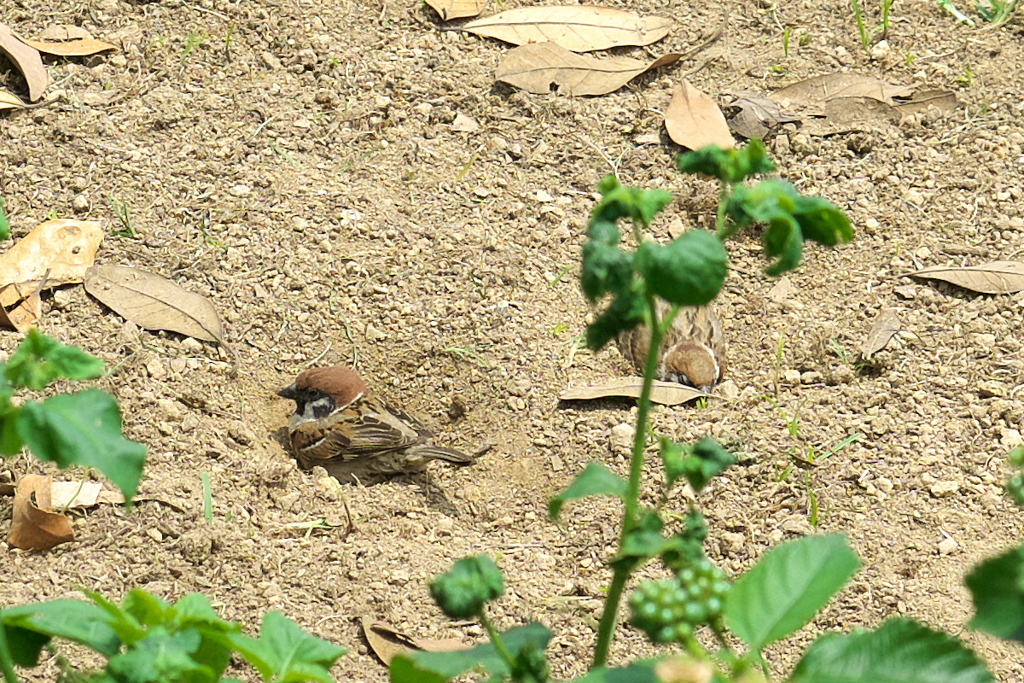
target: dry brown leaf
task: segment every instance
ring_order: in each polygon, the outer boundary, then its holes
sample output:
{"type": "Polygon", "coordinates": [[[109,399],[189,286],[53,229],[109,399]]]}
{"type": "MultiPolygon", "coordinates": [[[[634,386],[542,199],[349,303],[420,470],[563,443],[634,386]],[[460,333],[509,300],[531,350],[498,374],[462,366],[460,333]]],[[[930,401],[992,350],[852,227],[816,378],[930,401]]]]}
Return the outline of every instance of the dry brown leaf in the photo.
{"type": "Polygon", "coordinates": [[[0,89],[0,111],[12,109],[22,109],[26,106],[17,96],[5,90],[0,89]]]}
{"type": "Polygon", "coordinates": [[[793,116],[782,111],[781,107],[771,99],[749,92],[742,92],[737,94],[728,107],[737,111],[734,115],[728,119],[728,124],[731,131],[747,139],[762,139],[776,126],[782,123],[800,121],[800,117],[793,116]]]}
{"type": "Polygon", "coordinates": [[[208,341],[224,343],[224,333],[218,314],[210,301],[204,296],[187,291],[172,281],[161,276],[131,267],[111,265],[96,265],[88,270],[83,285],[88,293],[126,319],[145,329],[168,330],[208,341]]]}
{"type": "Polygon", "coordinates": [[[895,309],[889,308],[882,310],[877,317],[868,336],[860,348],[862,355],[866,358],[871,356],[885,348],[894,336],[901,331],[901,323],[895,309]]]}
{"type": "Polygon", "coordinates": [[[10,545],[22,549],[39,551],[49,549],[62,543],[74,540],[74,533],[69,520],[64,516],[53,511],[50,492],[52,481],[51,477],[36,475],[26,475],[19,482],[14,501],[11,528],[7,540],[10,545]]]}
{"type": "Polygon", "coordinates": [[[713,144],[726,149],[733,148],[735,144],[728,125],[720,108],[712,98],[692,86],[686,79],[675,88],[665,116],[665,126],[670,138],[679,145],[694,150],[713,144]]]}
{"type": "Polygon", "coordinates": [[[40,294],[38,289],[7,310],[0,306],[0,311],[4,311],[0,318],[0,326],[22,333],[26,332],[37,324],[42,316],[42,307],[40,294]]]}
{"type": "Polygon", "coordinates": [[[53,41],[67,41],[93,37],[86,29],[73,25],[55,25],[42,30],[37,37],[38,40],[53,41]]]}
{"type": "Polygon", "coordinates": [[[788,276],[783,276],[775,283],[768,293],[768,297],[772,300],[778,303],[782,303],[788,300],[796,290],[788,276]]]}
{"type": "Polygon", "coordinates": [[[1006,294],[1024,291],[1024,263],[1013,261],[997,261],[975,266],[959,267],[935,266],[907,274],[912,277],[944,281],[972,291],[989,294],[1006,294]]]}
{"type": "Polygon", "coordinates": [[[839,98],[864,97],[880,101],[892,106],[894,97],[909,97],[913,91],[911,87],[888,84],[873,77],[850,73],[835,73],[816,77],[793,84],[770,94],[769,98],[786,109],[798,109],[807,114],[825,114],[824,106],[827,101],[839,98]]]}
{"type": "Polygon", "coordinates": [[[553,89],[570,96],[585,95],[601,95],[615,91],[633,78],[648,70],[677,61],[681,55],[676,53],[669,54],[649,63],[625,57],[615,57],[600,59],[578,55],[550,42],[528,44],[510,50],[496,69],[496,79],[536,94],[550,93],[553,89]]]}
{"type": "Polygon", "coordinates": [[[116,50],[117,46],[91,38],[80,38],[61,42],[49,42],[25,39],[20,39],[26,44],[42,53],[59,56],[70,57],[88,56],[109,50],[116,50]]]}
{"type": "Polygon", "coordinates": [[[954,111],[959,105],[957,98],[953,92],[942,90],[930,89],[914,92],[909,100],[897,102],[894,106],[904,116],[927,111],[933,108],[943,113],[954,111]]]}
{"type": "MultiPolygon", "coordinates": [[[[599,384],[568,387],[560,396],[559,400],[589,400],[612,397],[631,398],[640,398],[644,378],[638,377],[624,377],[607,381],[599,384]]],[[[695,399],[709,396],[710,395],[688,386],[672,382],[654,381],[651,396],[652,402],[670,406],[682,404],[695,399]]]]}
{"type": "Polygon", "coordinates": [[[39,52],[18,39],[7,25],[0,23],[0,52],[5,53],[13,64],[17,67],[24,77],[29,87],[29,99],[33,102],[39,100],[50,83],[49,77],[43,65],[39,52]]]}
{"type": "Polygon", "coordinates": [[[474,16],[478,15],[484,8],[485,4],[485,0],[426,0],[427,4],[435,10],[441,17],[445,21],[474,16]]]}
{"type": "Polygon", "coordinates": [[[43,289],[61,285],[81,282],[87,269],[92,265],[97,250],[104,236],[100,222],[68,220],[54,220],[41,223],[0,257],[0,306],[7,307],[37,292],[44,277],[43,289]]]}
{"type": "Polygon", "coordinates": [[[804,119],[801,131],[811,135],[824,136],[856,131],[879,131],[899,123],[901,116],[895,108],[881,101],[867,97],[840,97],[825,102],[825,117],[804,119]]]}
{"type": "Polygon", "coordinates": [[[360,620],[363,633],[371,649],[385,665],[389,665],[394,657],[400,655],[405,655],[417,650],[431,652],[451,652],[470,649],[473,645],[454,639],[431,639],[415,638],[399,631],[389,624],[364,615],[360,620]]]}
{"type": "Polygon", "coordinates": [[[537,6],[517,8],[467,23],[464,30],[517,45],[551,42],[574,52],[604,50],[620,46],[642,46],[654,43],[667,35],[674,23],[671,19],[655,16],[642,17],[634,13],[608,7],[579,5],[537,6]]]}
{"type": "Polygon", "coordinates": [[[51,504],[53,508],[63,510],[69,508],[85,508],[95,506],[99,501],[99,497],[103,487],[102,483],[97,481],[84,481],[80,482],[66,481],[52,482],[50,489],[51,495],[51,504]]]}

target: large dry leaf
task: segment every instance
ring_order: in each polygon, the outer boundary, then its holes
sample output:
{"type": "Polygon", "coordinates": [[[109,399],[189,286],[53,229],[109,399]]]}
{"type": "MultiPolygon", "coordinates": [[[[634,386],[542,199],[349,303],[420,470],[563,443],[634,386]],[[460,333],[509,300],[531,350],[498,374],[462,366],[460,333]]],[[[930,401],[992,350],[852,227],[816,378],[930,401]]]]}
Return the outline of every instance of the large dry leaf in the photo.
{"type": "Polygon", "coordinates": [[[225,342],[222,325],[215,309],[210,301],[203,296],[189,292],[167,278],[131,267],[111,265],[98,265],[90,268],[85,277],[84,286],[88,293],[126,319],[145,329],[168,330],[208,341],[225,342]]]}
{"type": "Polygon", "coordinates": [[[577,5],[537,6],[513,9],[467,23],[464,30],[517,45],[549,41],[574,52],[604,50],[620,46],[642,46],[651,44],[665,37],[673,25],[672,19],[655,16],[642,17],[634,13],[608,7],[577,5]]]}
{"type": "Polygon", "coordinates": [[[720,108],[712,98],[695,88],[688,81],[684,80],[675,88],[665,116],[665,126],[670,138],[679,145],[694,150],[713,144],[726,149],[732,148],[735,144],[728,125],[720,108]]]}
{"type": "MultiPolygon", "coordinates": [[[[112,499],[109,494],[113,492],[104,492],[102,482],[94,481],[84,481],[80,482],[68,481],[60,481],[51,483],[51,504],[54,509],[83,508],[93,507],[100,502],[110,502],[117,501],[116,497],[112,499]]],[[[120,502],[124,503],[124,497],[120,496],[120,502]]]]}
{"type": "Polygon", "coordinates": [[[91,38],[79,38],[60,42],[48,42],[25,39],[20,39],[26,44],[40,52],[58,56],[71,57],[88,56],[109,50],[116,50],[117,46],[91,38]]]}
{"type": "Polygon", "coordinates": [[[681,55],[677,53],[671,53],[649,63],[625,57],[615,57],[600,59],[578,55],[550,42],[528,44],[510,50],[496,69],[496,79],[537,94],[548,93],[555,89],[570,96],[607,94],[616,90],[638,75],[648,70],[677,61],[681,55]]]}
{"type": "Polygon", "coordinates": [[[894,106],[903,116],[927,111],[934,108],[940,112],[945,113],[953,111],[958,107],[959,103],[954,93],[950,91],[931,89],[914,92],[909,100],[897,102],[894,106]]]}
{"type": "Polygon", "coordinates": [[[61,285],[81,282],[87,269],[92,265],[97,250],[104,236],[100,222],[68,220],[51,220],[39,225],[0,256],[0,306],[7,307],[43,289],[61,285]]]}
{"type": "Polygon", "coordinates": [[[19,482],[14,501],[11,527],[7,542],[11,545],[18,548],[37,551],[46,550],[62,543],[74,540],[74,533],[69,520],[64,516],[53,511],[50,489],[52,482],[51,476],[26,475],[19,482]]]}
{"type": "Polygon", "coordinates": [[[0,111],[11,109],[22,109],[26,106],[17,96],[5,90],[0,89],[0,111]]]}
{"type": "Polygon", "coordinates": [[[811,135],[824,136],[856,131],[880,131],[899,123],[901,116],[895,107],[870,97],[842,97],[827,101],[824,106],[824,116],[804,119],[800,130],[811,135]]]}
{"type": "Polygon", "coordinates": [[[0,51],[6,54],[10,60],[22,73],[28,85],[30,101],[36,101],[40,99],[50,83],[49,77],[43,65],[39,52],[18,39],[7,25],[0,23],[0,51]]]}
{"type": "Polygon", "coordinates": [[[824,104],[830,100],[838,98],[863,97],[874,99],[892,105],[894,97],[909,97],[914,89],[910,87],[889,84],[875,78],[851,73],[834,73],[807,79],[781,89],[769,95],[770,99],[787,109],[799,109],[809,113],[824,114],[824,104]]]}
{"type": "Polygon", "coordinates": [[[42,316],[42,301],[38,289],[9,309],[0,306],[0,327],[24,333],[37,325],[42,316]]]}
{"type": "Polygon", "coordinates": [[[1006,294],[1024,291],[1024,263],[1013,261],[996,261],[976,266],[958,267],[935,266],[919,270],[907,275],[917,278],[941,280],[972,291],[989,294],[1006,294]]]}
{"type": "Polygon", "coordinates": [[[889,308],[882,310],[877,317],[867,337],[860,348],[862,355],[866,358],[871,356],[885,348],[894,336],[901,331],[901,323],[895,309],[889,308]]]}
{"type": "Polygon", "coordinates": [[[428,5],[438,12],[442,19],[446,21],[461,18],[469,17],[478,15],[483,9],[485,5],[485,0],[426,0],[428,5]]]}
{"type": "Polygon", "coordinates": [[[430,639],[416,638],[399,631],[389,624],[363,615],[360,619],[360,624],[365,638],[373,651],[385,665],[389,665],[394,657],[400,655],[407,655],[414,651],[441,652],[451,652],[470,649],[473,645],[454,639],[430,639]]]}
{"type": "MultiPolygon", "coordinates": [[[[594,385],[570,386],[560,395],[559,400],[589,400],[612,397],[627,398],[640,398],[644,378],[638,377],[622,377],[594,385]]],[[[652,402],[670,406],[682,404],[695,399],[710,396],[700,391],[688,386],[672,382],[654,381],[651,396],[652,402]]]]}
{"type": "Polygon", "coordinates": [[[735,110],[735,114],[727,120],[731,131],[747,139],[763,139],[773,128],[782,123],[799,121],[800,118],[784,112],[778,104],[770,99],[751,92],[742,92],[737,94],[728,107],[735,110]]]}

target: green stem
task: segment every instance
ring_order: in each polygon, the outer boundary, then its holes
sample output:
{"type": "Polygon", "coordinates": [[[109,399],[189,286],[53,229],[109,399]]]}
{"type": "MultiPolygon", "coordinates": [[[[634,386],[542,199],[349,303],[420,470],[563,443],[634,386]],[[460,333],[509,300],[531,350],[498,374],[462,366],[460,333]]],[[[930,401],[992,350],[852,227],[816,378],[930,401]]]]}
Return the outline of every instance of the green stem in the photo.
{"type": "Polygon", "coordinates": [[[5,683],[18,683],[18,678],[15,671],[13,662],[6,636],[6,629],[0,619],[0,672],[2,672],[5,683]]]}
{"type": "Polygon", "coordinates": [[[515,659],[505,644],[500,634],[487,617],[482,608],[478,619],[484,627],[496,651],[509,668],[510,673],[514,671],[515,667],[515,659]]]}
{"type": "MultiPolygon", "coordinates": [[[[647,433],[648,421],[651,405],[650,397],[659,360],[661,344],[666,330],[677,310],[662,321],[658,321],[656,300],[653,294],[646,294],[648,307],[651,335],[645,366],[643,387],[638,402],[638,411],[628,485],[624,501],[624,509],[619,542],[620,552],[626,539],[636,526],[639,513],[639,500],[647,433]]],[[[618,610],[627,580],[632,571],[631,567],[613,570],[613,576],[599,625],[592,668],[596,668],[606,664],[618,617],[618,610]]]]}

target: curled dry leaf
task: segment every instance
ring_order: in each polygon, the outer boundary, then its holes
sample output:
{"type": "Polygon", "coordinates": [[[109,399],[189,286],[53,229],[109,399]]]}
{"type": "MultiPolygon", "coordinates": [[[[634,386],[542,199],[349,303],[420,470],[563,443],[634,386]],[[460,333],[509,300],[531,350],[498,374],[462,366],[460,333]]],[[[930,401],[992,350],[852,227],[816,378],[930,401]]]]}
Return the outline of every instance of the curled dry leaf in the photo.
{"type": "Polygon", "coordinates": [[[484,0],[426,0],[427,4],[435,10],[441,17],[445,21],[474,16],[478,15],[483,9],[485,5],[484,0]]]}
{"type": "Polygon", "coordinates": [[[217,313],[211,302],[205,297],[186,290],[167,278],[131,267],[111,265],[98,265],[88,269],[83,285],[88,293],[126,319],[145,329],[168,330],[207,341],[224,343],[223,329],[217,313]]]}
{"type": "Polygon", "coordinates": [[[665,126],[670,138],[678,144],[692,150],[713,144],[726,149],[732,148],[735,144],[730,129],[720,108],[712,98],[692,86],[686,79],[675,88],[665,116],[665,126]]]}
{"type": "Polygon", "coordinates": [[[677,53],[671,53],[649,63],[625,57],[615,57],[600,59],[578,55],[550,42],[526,44],[509,51],[496,70],[496,79],[536,94],[548,93],[554,90],[571,96],[607,94],[614,91],[645,71],[677,61],[681,55],[677,53]]]}
{"type": "Polygon", "coordinates": [[[894,97],[909,97],[913,92],[913,88],[906,86],[892,85],[872,77],[849,73],[835,73],[816,77],[795,83],[770,94],[769,98],[786,109],[800,109],[802,113],[824,115],[824,103],[837,98],[866,97],[892,105],[894,97]]]}
{"type": "Polygon", "coordinates": [[[88,56],[110,50],[116,50],[117,46],[91,38],[80,38],[61,42],[49,42],[25,39],[21,40],[26,44],[42,53],[59,56],[70,57],[88,56]]]}
{"type": "Polygon", "coordinates": [[[979,265],[963,267],[934,266],[907,274],[911,277],[944,281],[972,291],[989,294],[1007,294],[1024,291],[1024,263],[1013,261],[997,261],[979,265]]]}
{"type": "Polygon", "coordinates": [[[41,31],[37,37],[38,40],[47,41],[57,41],[57,42],[91,38],[91,34],[85,29],[81,27],[72,25],[53,25],[41,31]]]}
{"type": "Polygon", "coordinates": [[[74,534],[70,521],[64,516],[54,511],[51,499],[52,477],[36,475],[25,475],[19,483],[15,495],[11,526],[7,541],[11,545],[20,549],[39,551],[49,549],[62,543],[74,540],[74,534]]]}
{"type": "Polygon", "coordinates": [[[428,639],[418,638],[405,634],[389,624],[364,615],[359,621],[365,638],[373,651],[385,665],[389,665],[394,657],[400,655],[406,655],[414,651],[439,652],[451,652],[470,649],[473,645],[454,639],[428,639]]]}
{"type": "Polygon", "coordinates": [[[894,308],[886,308],[881,311],[877,317],[868,336],[860,348],[862,356],[867,358],[884,349],[892,339],[901,329],[901,323],[894,308]]]}
{"type": "Polygon", "coordinates": [[[934,109],[944,114],[953,111],[960,105],[953,92],[933,89],[914,92],[909,100],[897,102],[894,106],[903,116],[924,112],[934,109]]]}
{"type": "MultiPolygon", "coordinates": [[[[592,385],[570,386],[560,395],[559,400],[590,400],[613,397],[618,398],[640,398],[643,384],[643,377],[623,377],[592,385]]],[[[691,387],[673,382],[654,381],[651,396],[652,402],[663,405],[678,405],[699,398],[711,396],[691,387]]]]}
{"type": "Polygon", "coordinates": [[[27,45],[15,36],[7,25],[0,23],[0,52],[5,53],[13,64],[17,67],[24,77],[29,87],[29,99],[34,102],[40,99],[50,83],[49,77],[43,65],[39,52],[35,49],[27,45]]]}
{"type": "Polygon", "coordinates": [[[12,109],[23,109],[26,105],[17,96],[5,90],[0,89],[0,111],[12,109]]]}
{"type": "Polygon", "coordinates": [[[800,117],[794,116],[784,112],[778,104],[770,99],[751,92],[742,92],[737,94],[735,98],[727,107],[736,111],[728,121],[729,128],[734,133],[748,139],[763,139],[773,128],[782,123],[801,121],[800,117]]]}
{"type": "Polygon", "coordinates": [[[552,42],[570,51],[583,52],[608,49],[620,46],[644,46],[654,43],[667,35],[674,23],[671,19],[655,16],[642,17],[634,13],[608,7],[579,5],[524,7],[505,11],[495,15],[470,22],[463,27],[466,31],[518,45],[533,43],[552,42]]]}
{"type": "Polygon", "coordinates": [[[797,290],[788,276],[782,276],[771,288],[768,293],[768,297],[772,300],[778,303],[782,303],[790,299],[797,290]]]}

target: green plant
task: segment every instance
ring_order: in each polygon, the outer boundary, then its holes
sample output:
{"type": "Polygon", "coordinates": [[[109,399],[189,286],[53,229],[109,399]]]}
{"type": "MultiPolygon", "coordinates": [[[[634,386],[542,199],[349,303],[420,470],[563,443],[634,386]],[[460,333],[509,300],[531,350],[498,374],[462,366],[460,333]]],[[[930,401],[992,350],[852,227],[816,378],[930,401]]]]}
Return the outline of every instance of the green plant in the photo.
{"type": "Polygon", "coordinates": [[[110,202],[112,210],[122,228],[113,232],[114,235],[135,239],[139,237],[138,233],[135,229],[131,221],[128,203],[110,196],[110,202]]]}
{"type": "MultiPolygon", "coordinates": [[[[988,28],[997,28],[1011,21],[1019,8],[1019,0],[983,0],[975,3],[975,9],[984,21],[989,23],[988,28]]],[[[964,14],[953,4],[952,0],[937,0],[939,6],[954,17],[958,21],[973,27],[977,24],[973,19],[964,14]]]]}
{"type": "Polygon", "coordinates": [[[345,650],[309,634],[278,612],[265,613],[258,639],[242,634],[240,624],[221,620],[206,597],[197,593],[186,595],[172,606],[144,590],[129,590],[120,606],[93,591],[83,591],[91,601],[65,600],[31,604],[0,610],[0,668],[6,683],[18,682],[13,666],[33,667],[38,664],[41,650],[57,638],[84,645],[106,658],[106,666],[88,680],[105,683],[161,683],[172,681],[211,683],[222,680],[221,675],[236,652],[257,669],[263,681],[331,681],[329,670],[345,650]]]}
{"type": "Polygon", "coordinates": [[[204,33],[190,30],[187,36],[181,60],[182,63],[188,60],[193,51],[202,46],[208,36],[204,33]]]}
{"type": "Polygon", "coordinates": [[[882,0],[881,7],[882,16],[881,24],[870,29],[867,27],[862,9],[860,4],[860,0],[850,0],[862,46],[865,51],[869,51],[872,42],[876,34],[879,34],[879,39],[883,40],[888,37],[891,21],[890,20],[891,8],[894,0],[882,0]]]}
{"type": "Polygon", "coordinates": [[[10,236],[10,228],[9,221],[6,214],[6,201],[0,196],[0,240],[7,240],[10,236]]]}

